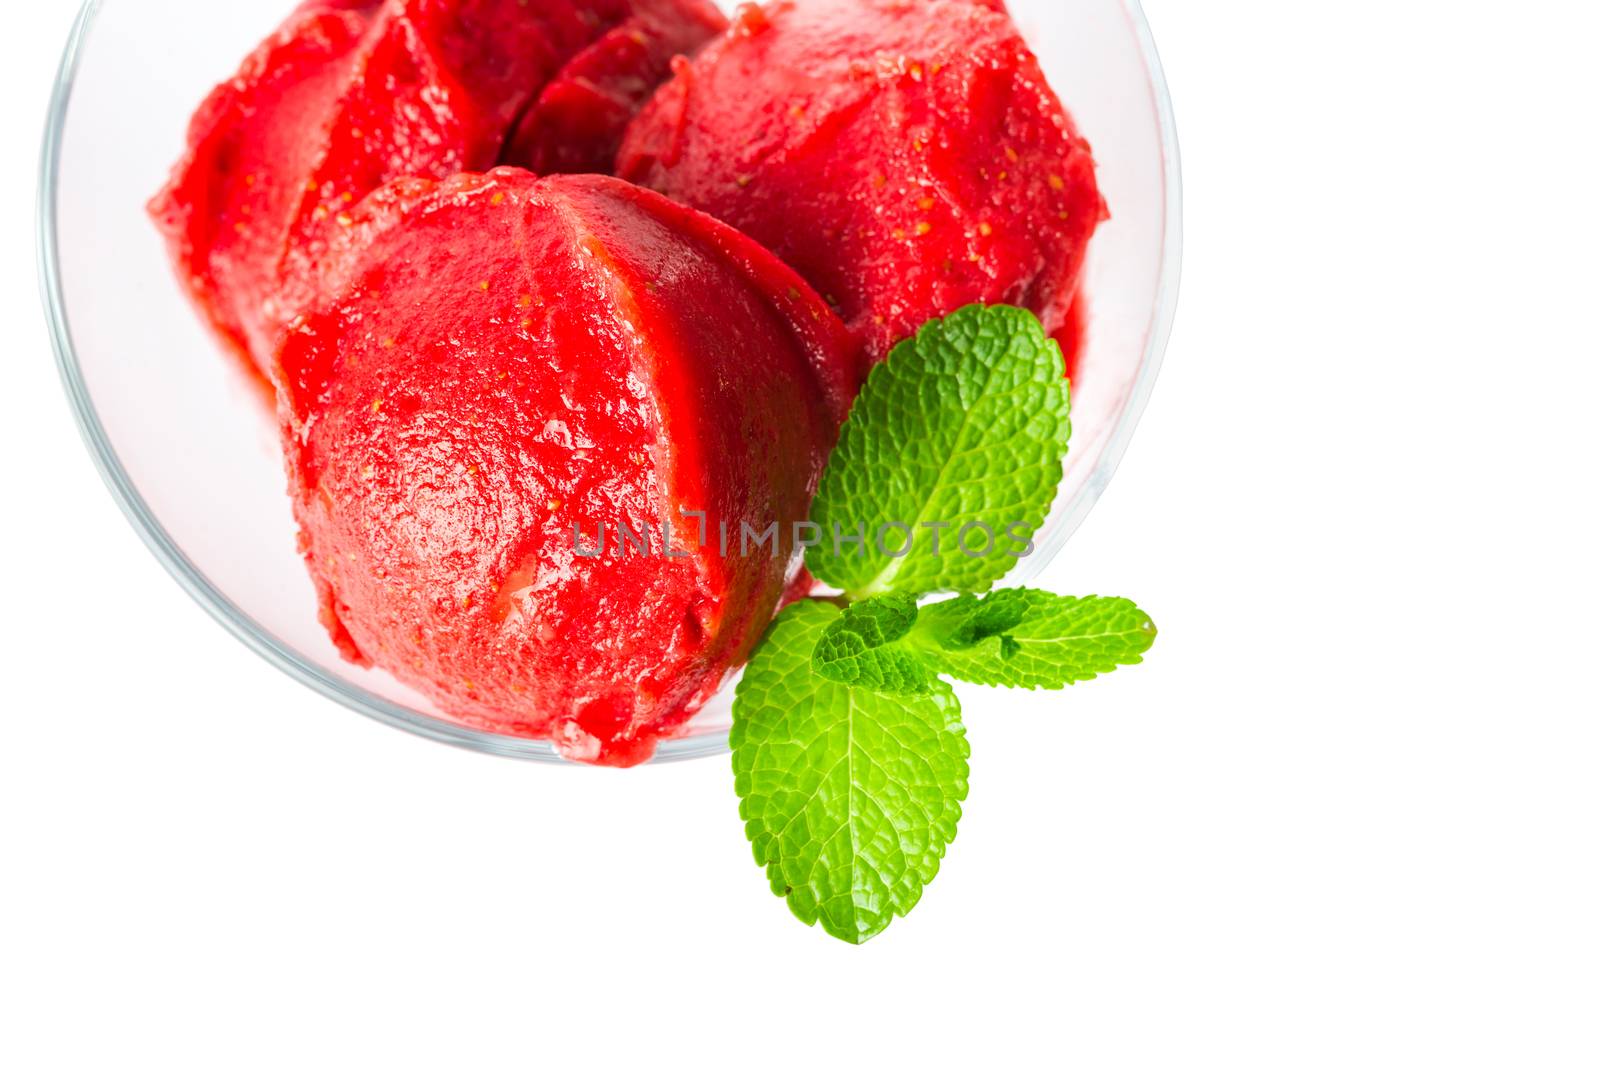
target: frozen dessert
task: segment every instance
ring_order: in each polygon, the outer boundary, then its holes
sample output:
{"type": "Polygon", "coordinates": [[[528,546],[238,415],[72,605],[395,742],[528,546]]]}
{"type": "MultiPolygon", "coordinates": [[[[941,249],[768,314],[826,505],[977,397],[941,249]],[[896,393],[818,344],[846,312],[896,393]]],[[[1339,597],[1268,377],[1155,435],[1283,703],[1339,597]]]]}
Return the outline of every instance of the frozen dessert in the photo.
{"type": "Polygon", "coordinates": [[[670,76],[673,58],[693,53],[728,25],[711,0],[633,0],[633,14],[573,58],[543,90],[534,105],[520,121],[502,160],[541,173],[610,173],[624,132],[635,114],[646,104],[659,84],[670,76]]]}
{"type": "Polygon", "coordinates": [[[348,656],[386,668],[460,721],[505,733],[551,737],[569,757],[624,765],[647,758],[658,739],[681,725],[747,655],[789,590],[808,591],[794,537],[860,376],[844,326],[793,272],[733,229],[648,191],[604,176],[539,177],[511,168],[442,181],[402,180],[366,198],[331,261],[329,297],[290,332],[280,354],[280,402],[294,504],[327,624],[348,656]],[[747,528],[759,535],[777,523],[772,545],[748,552],[747,528]]]}
{"type": "Polygon", "coordinates": [[[1095,180],[1093,158],[1002,5],[962,0],[779,0],[741,8],[728,31],[679,68],[630,127],[618,159],[618,174],[720,218],[771,248],[833,303],[876,359],[929,320],[974,302],[1016,304],[1035,312],[1053,334],[1068,328],[1088,241],[1107,213],[1095,180]]]}
{"type": "Polygon", "coordinates": [[[741,666],[784,602],[812,591],[797,531],[866,369],[925,323],[971,303],[1022,305],[1073,348],[1085,251],[1105,213],[1090,153],[999,0],[783,0],[742,7],[730,24],[708,0],[314,0],[301,5],[193,115],[185,154],[150,207],[189,294],[225,345],[242,356],[274,397],[299,537],[329,634],[347,659],[390,671],[453,721],[501,734],[548,738],[571,759],[624,766],[647,759],[741,666]]]}
{"type": "MultiPolygon", "coordinates": [[[[599,141],[568,148],[570,158],[611,153],[624,117],[575,128],[561,105],[591,71],[641,97],[649,92],[677,48],[691,48],[716,31],[721,19],[700,0],[313,0],[302,5],[202,104],[190,123],[187,152],[150,208],[194,301],[225,344],[266,374],[283,328],[316,297],[318,268],[329,242],[350,219],[350,206],[386,181],[403,176],[443,177],[495,166],[515,125],[547,88],[555,95],[539,106],[553,117],[549,128],[599,141]],[[611,30],[644,36],[647,44],[630,50],[606,44],[611,30]]],[[[544,125],[524,136],[536,145],[544,125]]]]}

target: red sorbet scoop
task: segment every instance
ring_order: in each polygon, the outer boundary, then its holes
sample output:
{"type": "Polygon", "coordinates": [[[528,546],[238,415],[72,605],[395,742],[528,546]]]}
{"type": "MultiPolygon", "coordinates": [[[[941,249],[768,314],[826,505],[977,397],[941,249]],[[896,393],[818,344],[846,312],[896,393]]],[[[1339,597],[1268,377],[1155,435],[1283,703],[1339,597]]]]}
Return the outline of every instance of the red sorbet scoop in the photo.
{"type": "Polygon", "coordinates": [[[1095,182],[1093,159],[1002,6],[957,0],[779,0],[764,7],[743,6],[729,31],[677,71],[630,127],[618,158],[617,173],[719,217],[767,245],[836,305],[875,359],[929,320],[972,302],[1017,304],[1036,312],[1052,334],[1066,327],[1088,241],[1107,213],[1095,182]]]}
{"type": "Polygon", "coordinates": [[[634,0],[634,14],[567,64],[558,77],[549,84],[519,124],[502,161],[542,173],[612,173],[616,153],[627,125],[671,72],[671,62],[677,55],[691,55],[727,27],[727,21],[709,0],[634,0]]]}
{"type": "Polygon", "coordinates": [[[574,759],[624,765],[646,759],[744,660],[801,570],[789,524],[802,519],[861,372],[848,331],[797,275],[734,230],[650,192],[604,176],[537,177],[505,168],[441,182],[404,178],[363,201],[331,259],[332,297],[289,332],[281,351],[280,409],[303,550],[321,594],[324,620],[347,655],[383,667],[432,698],[453,719],[499,732],[551,738],[574,759]],[[780,539],[742,554],[742,523],[757,537],[776,522],[780,539]],[[664,556],[663,519],[670,525],[674,556],[664,556]]]}
{"type": "MultiPolygon", "coordinates": [[[[391,178],[412,175],[440,178],[465,170],[482,170],[498,162],[507,134],[544,88],[606,32],[646,10],[659,25],[673,27],[673,46],[713,33],[699,0],[310,0],[252,54],[232,79],[216,88],[190,121],[188,151],[149,208],[166,237],[181,275],[205,316],[227,344],[265,372],[282,330],[317,294],[316,270],[331,238],[350,219],[350,205],[391,178]]],[[[639,78],[658,80],[661,61],[649,49],[617,60],[640,62],[639,78]]],[[[615,147],[615,132],[601,131],[604,153],[615,147]]]]}

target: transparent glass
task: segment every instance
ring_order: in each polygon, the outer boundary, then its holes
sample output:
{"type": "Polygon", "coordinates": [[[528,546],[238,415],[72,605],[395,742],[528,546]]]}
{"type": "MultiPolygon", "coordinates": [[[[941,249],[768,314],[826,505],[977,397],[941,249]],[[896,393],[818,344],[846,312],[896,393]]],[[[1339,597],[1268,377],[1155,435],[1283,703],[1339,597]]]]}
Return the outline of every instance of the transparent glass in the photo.
{"type": "MultiPolygon", "coordinates": [[[[425,700],[382,672],[363,670],[342,661],[317,622],[312,588],[298,556],[274,427],[252,388],[212,343],[178,288],[143,206],[180,152],[187,119],[194,107],[285,14],[292,0],[88,0],[62,56],[41,161],[39,260],[46,307],[63,382],[94,460],[137,531],[174,577],[218,622],[276,666],[338,704],[424,737],[481,751],[541,761],[560,760],[549,743],[468,729],[440,717],[425,700]]],[[[1089,331],[1074,392],[1074,443],[1058,503],[1017,581],[1038,573],[1087,515],[1114,472],[1153,386],[1173,317],[1180,258],[1179,160],[1172,114],[1155,49],[1137,0],[1010,0],[1011,9],[1059,93],[1096,149],[1101,183],[1114,217],[1095,237],[1088,271],[1089,331]]],[[[679,760],[725,752],[731,686],[692,722],[686,735],[662,743],[656,761],[679,760]]]]}

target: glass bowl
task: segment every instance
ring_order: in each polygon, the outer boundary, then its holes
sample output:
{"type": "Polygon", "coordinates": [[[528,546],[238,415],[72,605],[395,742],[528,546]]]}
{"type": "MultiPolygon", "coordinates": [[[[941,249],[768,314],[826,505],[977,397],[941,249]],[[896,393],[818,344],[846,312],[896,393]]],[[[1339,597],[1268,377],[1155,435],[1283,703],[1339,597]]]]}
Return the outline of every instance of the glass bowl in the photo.
{"type": "MultiPolygon", "coordinates": [[[[144,206],[179,155],[189,113],[288,12],[292,0],[88,0],[77,21],[60,65],[41,160],[39,258],[46,308],[63,382],[92,456],[134,527],[178,582],[222,625],[280,669],[338,704],[427,738],[490,753],[542,761],[560,760],[549,742],[491,734],[445,720],[422,698],[385,674],[344,663],[318,623],[313,591],[298,555],[274,426],[254,388],[218,350],[181,293],[144,206]]],[[[1011,9],[1052,83],[1094,147],[1113,219],[1094,238],[1087,276],[1089,326],[1074,392],[1074,442],[1057,504],[1015,580],[1036,576],[1088,513],[1112,476],[1153,386],[1174,313],[1180,254],[1179,160],[1172,114],[1153,42],[1137,0],[1010,0],[1011,9]]],[[[726,752],[731,685],[676,738],[662,742],[655,760],[666,762],[726,752]]]]}

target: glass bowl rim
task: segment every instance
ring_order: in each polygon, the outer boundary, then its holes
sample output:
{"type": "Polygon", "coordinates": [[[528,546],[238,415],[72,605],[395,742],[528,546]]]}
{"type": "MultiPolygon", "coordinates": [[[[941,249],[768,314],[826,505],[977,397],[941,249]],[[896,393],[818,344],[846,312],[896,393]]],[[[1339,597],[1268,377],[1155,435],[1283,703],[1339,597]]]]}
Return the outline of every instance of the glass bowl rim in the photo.
{"type": "MultiPolygon", "coordinates": [[[[196,567],[156,518],[117,457],[91,398],[77,356],[68,319],[59,265],[57,207],[61,146],[83,46],[103,0],[84,0],[71,30],[55,77],[40,156],[36,223],[37,263],[45,314],[61,380],[84,442],[100,475],[135,531],[172,577],[214,620],[255,653],[316,693],[373,720],[437,742],[497,756],[568,765],[548,740],[499,735],[455,724],[412,710],[338,677],[297,653],[235,604],[196,567]]],[[[1181,271],[1182,231],[1181,162],[1171,102],[1155,43],[1139,0],[1119,0],[1138,44],[1160,124],[1165,208],[1162,258],[1156,303],[1139,369],[1127,400],[1090,477],[1044,549],[1051,557],[1086,518],[1117,468],[1153,390],[1173,324],[1181,271]]],[[[651,763],[668,763],[727,753],[726,729],[662,740],[651,763]]]]}

